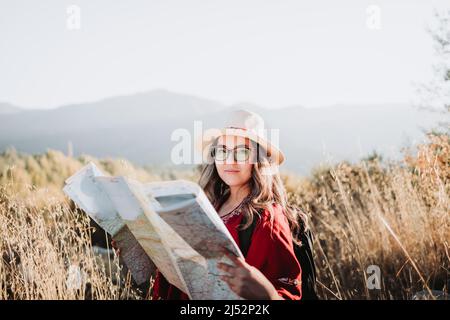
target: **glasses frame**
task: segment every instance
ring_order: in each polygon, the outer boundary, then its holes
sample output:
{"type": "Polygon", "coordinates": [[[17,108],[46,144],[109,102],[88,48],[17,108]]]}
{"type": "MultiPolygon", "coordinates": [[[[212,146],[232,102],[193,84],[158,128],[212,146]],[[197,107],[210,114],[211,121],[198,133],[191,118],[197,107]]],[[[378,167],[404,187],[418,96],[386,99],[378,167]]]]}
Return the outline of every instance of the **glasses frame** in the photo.
{"type": "Polygon", "coordinates": [[[244,145],[238,145],[231,149],[223,145],[218,145],[220,146],[214,146],[211,151],[211,155],[214,160],[218,162],[223,163],[227,162],[228,159],[231,152],[233,155],[233,160],[237,163],[246,163],[250,158],[251,160],[252,153],[252,149],[250,146],[244,145]],[[246,149],[250,151],[247,158],[243,161],[237,160],[237,150],[240,149],[246,149]],[[225,160],[220,160],[216,158],[216,150],[218,149],[225,149],[226,151],[226,155],[225,160]]]}

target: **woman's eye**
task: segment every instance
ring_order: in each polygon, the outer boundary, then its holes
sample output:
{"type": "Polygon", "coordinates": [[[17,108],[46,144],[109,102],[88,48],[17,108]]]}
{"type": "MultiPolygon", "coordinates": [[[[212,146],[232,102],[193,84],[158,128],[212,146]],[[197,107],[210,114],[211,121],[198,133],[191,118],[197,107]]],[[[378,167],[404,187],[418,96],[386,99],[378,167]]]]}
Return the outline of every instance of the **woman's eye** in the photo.
{"type": "Polygon", "coordinates": [[[236,154],[238,162],[239,161],[243,161],[247,160],[250,154],[250,150],[246,148],[240,148],[236,150],[236,154]]]}
{"type": "Polygon", "coordinates": [[[221,160],[226,159],[226,155],[227,153],[225,149],[223,148],[219,148],[217,149],[216,150],[216,158],[221,160]]]}

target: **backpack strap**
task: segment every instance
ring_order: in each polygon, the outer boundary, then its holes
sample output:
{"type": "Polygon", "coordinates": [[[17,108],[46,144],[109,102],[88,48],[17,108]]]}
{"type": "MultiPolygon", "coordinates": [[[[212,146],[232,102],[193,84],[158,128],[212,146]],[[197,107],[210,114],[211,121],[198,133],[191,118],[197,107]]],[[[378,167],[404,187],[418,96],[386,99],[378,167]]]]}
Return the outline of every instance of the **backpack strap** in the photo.
{"type": "Polygon", "coordinates": [[[316,270],[312,252],[313,244],[313,236],[311,230],[304,230],[300,235],[301,246],[294,244],[294,251],[302,269],[302,300],[317,300],[318,298],[316,291],[316,270]]]}

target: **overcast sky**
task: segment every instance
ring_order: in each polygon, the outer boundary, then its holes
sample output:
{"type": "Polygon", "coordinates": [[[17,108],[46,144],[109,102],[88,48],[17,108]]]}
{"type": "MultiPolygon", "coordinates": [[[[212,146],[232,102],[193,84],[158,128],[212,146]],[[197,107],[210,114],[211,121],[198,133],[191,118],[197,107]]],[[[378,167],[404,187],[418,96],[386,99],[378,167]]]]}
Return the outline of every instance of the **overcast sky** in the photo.
{"type": "Polygon", "coordinates": [[[430,79],[433,56],[431,40],[424,28],[433,20],[433,8],[449,8],[448,0],[399,0],[377,1],[355,0],[304,1],[268,0],[207,0],[119,1],[91,0],[82,1],[48,0],[30,1],[0,0],[0,100],[28,108],[49,108],[69,103],[91,101],[111,96],[161,88],[213,99],[226,104],[246,101],[269,107],[279,107],[293,105],[316,106],[345,103],[398,103],[409,102],[415,94],[413,83],[430,79]],[[76,13],[67,13],[67,8],[73,4],[80,8],[80,29],[76,29],[76,13]],[[380,8],[379,20],[372,9],[367,10],[371,4],[380,8]]]}

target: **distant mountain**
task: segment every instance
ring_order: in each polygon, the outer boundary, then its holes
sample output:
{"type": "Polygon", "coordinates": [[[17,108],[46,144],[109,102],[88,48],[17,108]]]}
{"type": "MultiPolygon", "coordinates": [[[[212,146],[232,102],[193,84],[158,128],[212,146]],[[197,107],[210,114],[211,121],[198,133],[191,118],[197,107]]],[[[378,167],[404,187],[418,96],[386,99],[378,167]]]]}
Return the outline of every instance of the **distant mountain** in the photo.
{"type": "Polygon", "coordinates": [[[195,120],[203,120],[203,129],[221,126],[229,111],[243,107],[260,113],[266,121],[269,128],[280,128],[280,145],[286,156],[285,168],[306,175],[312,167],[326,160],[338,161],[343,160],[354,161],[374,151],[390,156],[397,156],[400,148],[423,138],[422,128],[429,128],[439,119],[439,115],[418,110],[408,105],[340,105],[318,108],[307,108],[299,106],[293,106],[277,109],[267,109],[248,103],[225,106],[215,101],[164,90],[155,90],[147,92],[124,96],[114,97],[95,102],[63,106],[55,109],[28,110],[11,107],[18,112],[0,113],[0,151],[11,145],[20,151],[30,153],[40,153],[49,148],[67,151],[69,140],[73,147],[74,155],[89,154],[99,157],[125,157],[138,164],[151,164],[170,165],[171,150],[179,142],[170,140],[175,129],[186,129],[193,135],[195,120]]]}
{"type": "Polygon", "coordinates": [[[23,111],[23,109],[8,103],[0,103],[0,115],[6,114],[10,114],[17,113],[23,111]]]}

